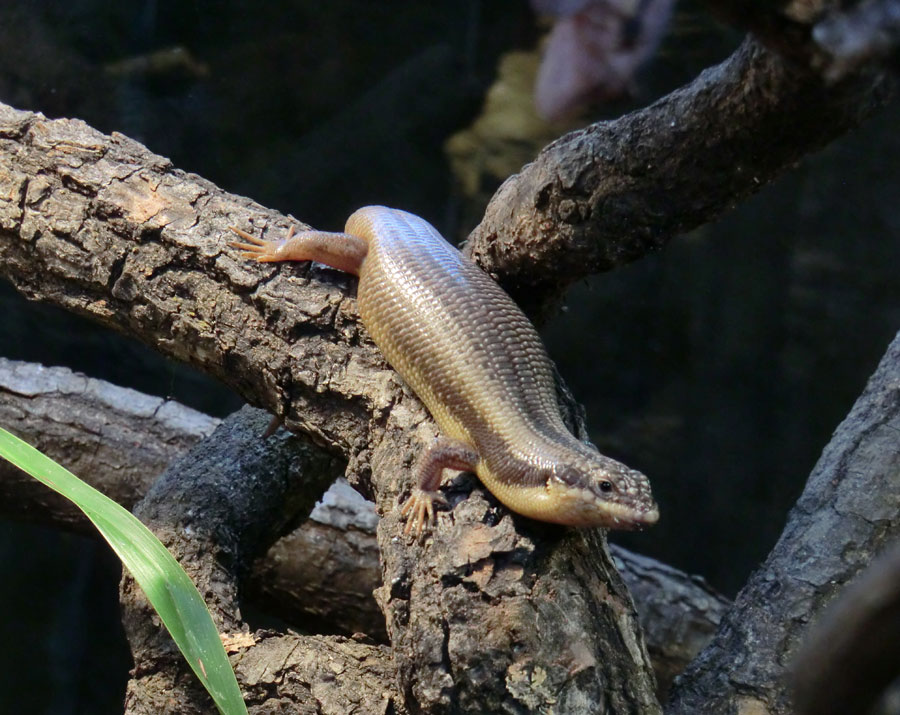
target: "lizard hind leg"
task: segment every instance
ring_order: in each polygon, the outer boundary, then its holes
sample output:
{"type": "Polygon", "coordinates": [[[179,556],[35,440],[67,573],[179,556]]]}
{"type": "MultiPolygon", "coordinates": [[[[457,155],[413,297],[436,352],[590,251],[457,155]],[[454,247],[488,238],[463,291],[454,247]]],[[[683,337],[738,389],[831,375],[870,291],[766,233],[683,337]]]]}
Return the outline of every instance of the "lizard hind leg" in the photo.
{"type": "Polygon", "coordinates": [[[401,509],[401,517],[407,517],[407,523],[403,533],[408,534],[415,528],[417,538],[421,535],[426,525],[432,528],[436,522],[435,513],[435,505],[446,506],[446,502],[438,491],[444,469],[454,469],[474,472],[480,457],[471,446],[461,441],[442,437],[427,449],[417,463],[415,470],[417,474],[417,484],[412,493],[401,509]]]}
{"type": "Polygon", "coordinates": [[[230,246],[240,249],[243,257],[261,262],[294,261],[315,261],[339,270],[357,275],[368,252],[368,245],[363,238],[351,234],[308,230],[295,233],[293,225],[284,239],[276,240],[265,240],[233,227],[229,228],[241,238],[244,242],[230,242],[230,246]]]}

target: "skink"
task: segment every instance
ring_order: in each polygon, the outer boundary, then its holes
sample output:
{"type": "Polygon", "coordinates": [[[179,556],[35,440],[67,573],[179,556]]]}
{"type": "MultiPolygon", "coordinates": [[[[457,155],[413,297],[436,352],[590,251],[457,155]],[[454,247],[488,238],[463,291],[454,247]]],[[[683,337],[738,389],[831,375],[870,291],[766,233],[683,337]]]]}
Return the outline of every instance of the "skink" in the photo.
{"type": "Polygon", "coordinates": [[[444,434],[419,460],[417,485],[401,513],[409,516],[406,531],[435,523],[434,504],[443,501],[438,492],[444,468],[472,471],[505,506],[527,517],[566,525],[632,529],[655,523],[659,514],[646,476],[600,454],[574,437],[566,428],[559,409],[550,360],[534,327],[506,293],[483,271],[454,248],[425,220],[401,210],[372,206],[359,209],[347,220],[344,233],[315,231],[291,232],[282,240],[266,241],[232,227],[244,241],[232,243],[244,256],[261,262],[313,260],[359,276],[358,307],[363,325],[387,359],[428,408],[444,434]]]}

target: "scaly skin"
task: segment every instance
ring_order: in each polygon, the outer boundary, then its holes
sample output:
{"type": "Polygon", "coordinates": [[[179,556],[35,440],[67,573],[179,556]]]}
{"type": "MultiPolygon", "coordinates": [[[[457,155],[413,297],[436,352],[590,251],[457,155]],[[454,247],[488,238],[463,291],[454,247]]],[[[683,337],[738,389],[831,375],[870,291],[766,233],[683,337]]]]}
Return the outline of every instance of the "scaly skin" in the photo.
{"type": "Polygon", "coordinates": [[[474,471],[487,488],[510,509],[534,519],[566,525],[632,529],[655,523],[659,515],[646,476],[600,454],[574,437],[564,425],[557,402],[550,361],[537,333],[523,313],[492,279],[442,238],[430,224],[413,214],[382,207],[365,207],[355,212],[346,223],[345,233],[305,231],[278,241],[264,241],[233,228],[247,243],[232,243],[257,261],[314,260],[359,275],[358,302],[362,322],[385,357],[425,404],[447,437],[426,452],[418,467],[418,486],[402,510],[411,516],[406,531],[434,521],[433,502],[441,499],[437,491],[444,467],[474,471]]]}

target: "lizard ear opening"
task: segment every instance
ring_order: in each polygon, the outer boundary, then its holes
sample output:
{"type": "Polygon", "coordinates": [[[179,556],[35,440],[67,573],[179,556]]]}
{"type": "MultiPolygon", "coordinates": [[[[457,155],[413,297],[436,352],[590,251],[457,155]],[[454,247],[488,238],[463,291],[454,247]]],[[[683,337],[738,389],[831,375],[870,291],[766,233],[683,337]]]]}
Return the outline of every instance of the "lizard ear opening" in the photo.
{"type": "Polygon", "coordinates": [[[564,484],[570,487],[577,488],[583,486],[585,481],[584,475],[577,469],[569,465],[567,465],[555,471],[554,476],[564,484]]]}

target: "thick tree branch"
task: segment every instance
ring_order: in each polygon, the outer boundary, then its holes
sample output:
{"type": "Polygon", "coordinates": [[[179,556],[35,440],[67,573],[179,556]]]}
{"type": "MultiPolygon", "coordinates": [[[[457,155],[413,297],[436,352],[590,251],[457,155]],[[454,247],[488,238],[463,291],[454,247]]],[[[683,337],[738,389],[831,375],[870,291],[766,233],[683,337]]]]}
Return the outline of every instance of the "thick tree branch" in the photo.
{"type": "MultiPolygon", "coordinates": [[[[385,614],[402,695],[426,712],[541,709],[577,710],[582,703],[619,712],[657,712],[647,654],[639,635],[633,606],[600,535],[531,523],[507,513],[480,489],[460,501],[474,486],[468,477],[455,481],[452,513],[427,544],[399,540],[396,506],[408,483],[401,476],[436,430],[417,400],[399,383],[357,325],[349,278],[315,267],[249,267],[222,249],[227,224],[252,222],[264,232],[285,230],[284,218],[184,173],[122,136],[105,137],[76,121],[53,121],[0,106],[0,271],[27,294],[90,316],[220,377],[246,398],[284,416],[289,428],[307,433],[351,462],[347,477],[377,503],[383,582],[377,598],[385,614]]],[[[473,256],[536,310],[577,277],[633,260],[678,233],[712,218],[796,160],[857,124],[885,99],[885,86],[876,72],[856,75],[830,87],[806,71],[787,67],[750,40],[729,61],[644,111],[564,137],[500,190],[469,244],[473,256]]],[[[225,583],[218,614],[226,625],[237,625],[232,578],[191,550],[202,581],[225,583]]],[[[711,697],[704,676],[723,666],[720,657],[702,659],[682,685],[676,705],[711,697]]],[[[146,507],[166,527],[169,516],[152,493],[146,507]]],[[[131,621],[136,642],[151,641],[141,617],[131,621]]],[[[751,665],[735,676],[745,689],[754,686],[751,665]]],[[[778,692],[761,691],[758,702],[780,702],[778,692]]],[[[153,662],[166,648],[154,642],[149,657],[153,662]]],[[[722,633],[733,633],[746,623],[729,623],[722,633]]],[[[756,653],[778,653],[779,641],[756,653]]],[[[743,640],[730,653],[750,648],[743,640]]]]}
{"type": "Polygon", "coordinates": [[[470,479],[457,479],[452,512],[425,545],[401,538],[396,505],[410,485],[405,476],[417,453],[438,434],[420,403],[401,384],[359,328],[348,277],[314,266],[249,266],[225,248],[228,224],[257,225],[279,234],[288,222],[247,200],[230,196],[203,180],[175,170],[169,162],[121,136],[106,137],[75,120],[48,121],[37,115],[0,107],[0,271],[27,295],[56,303],[142,339],[168,355],[188,361],[217,376],[254,403],[284,415],[288,428],[305,432],[350,460],[350,482],[373,497],[382,516],[378,533],[384,584],[379,594],[404,692],[426,713],[459,709],[496,710],[591,702],[623,712],[656,712],[652,673],[629,595],[599,534],[568,531],[514,517],[480,489],[457,504],[476,484],[470,479]]]}
{"type": "MultiPolygon", "coordinates": [[[[352,702],[365,711],[381,711],[391,702],[403,712],[388,650],[369,643],[353,643],[338,637],[301,638],[293,635],[250,634],[240,620],[238,588],[254,555],[260,553],[293,521],[308,514],[317,496],[333,479],[341,464],[304,440],[282,432],[265,440],[259,439],[270,418],[263,412],[246,407],[221,423],[211,437],[199,443],[164,472],[134,511],[154,531],[190,573],[232,651],[237,652],[233,660],[250,713],[272,712],[274,705],[293,711],[311,708],[324,713],[345,713],[352,702]],[[340,683],[335,683],[334,672],[341,673],[340,683]]],[[[176,712],[182,715],[210,712],[210,701],[150,609],[148,602],[127,573],[122,580],[123,621],[136,665],[126,695],[126,714],[176,712]]]]}
{"type": "Polygon", "coordinates": [[[791,713],[785,669],[809,625],[850,580],[864,568],[889,540],[900,538],[900,452],[897,447],[900,433],[900,337],[899,333],[848,416],[839,426],[812,473],[802,495],[790,514],[785,530],[764,565],[751,578],[724,619],[715,638],[680,678],[667,713],[729,712],[791,713]]]}
{"type": "Polygon", "coordinates": [[[797,715],[834,715],[876,712],[873,707],[888,687],[900,677],[900,542],[896,542],[839,595],[812,630],[791,665],[794,684],[794,701],[797,715]]]}
{"type": "MultiPolygon", "coordinates": [[[[121,505],[131,509],[172,460],[215,429],[218,420],[179,404],[84,376],[65,369],[7,360],[0,356],[0,425],[25,439],[121,505]]],[[[26,519],[96,534],[95,528],[73,504],[5,461],[0,459],[0,514],[11,518],[26,519]]]]}
{"type": "Polygon", "coordinates": [[[702,73],[696,80],[644,109],[570,133],[545,148],[534,161],[504,183],[492,199],[481,223],[468,238],[467,252],[500,280],[527,309],[536,314],[573,282],[589,274],[619,267],[663,246],[672,237],[710,221],[756,191],[805,156],[852,129],[886,101],[889,84],[878,71],[860,73],[831,85],[810,69],[787,65],[753,39],[748,39],[727,61],[702,73]]]}
{"type": "MultiPolygon", "coordinates": [[[[0,423],[34,444],[130,509],[167,465],[211,432],[219,421],[173,402],[167,402],[59,368],[0,359],[0,423]]],[[[378,519],[371,505],[341,481],[330,489],[305,523],[272,545],[264,557],[254,561],[253,572],[243,583],[247,598],[289,623],[309,626],[312,632],[335,631],[347,634],[363,632],[379,641],[387,640],[383,618],[371,595],[381,579],[375,531],[378,519]]],[[[634,597],[661,692],[708,641],[728,604],[700,579],[613,545],[617,565],[634,597]]],[[[6,516],[97,533],[67,500],[47,502],[48,490],[20,471],[0,465],[0,505],[6,516]]]]}

